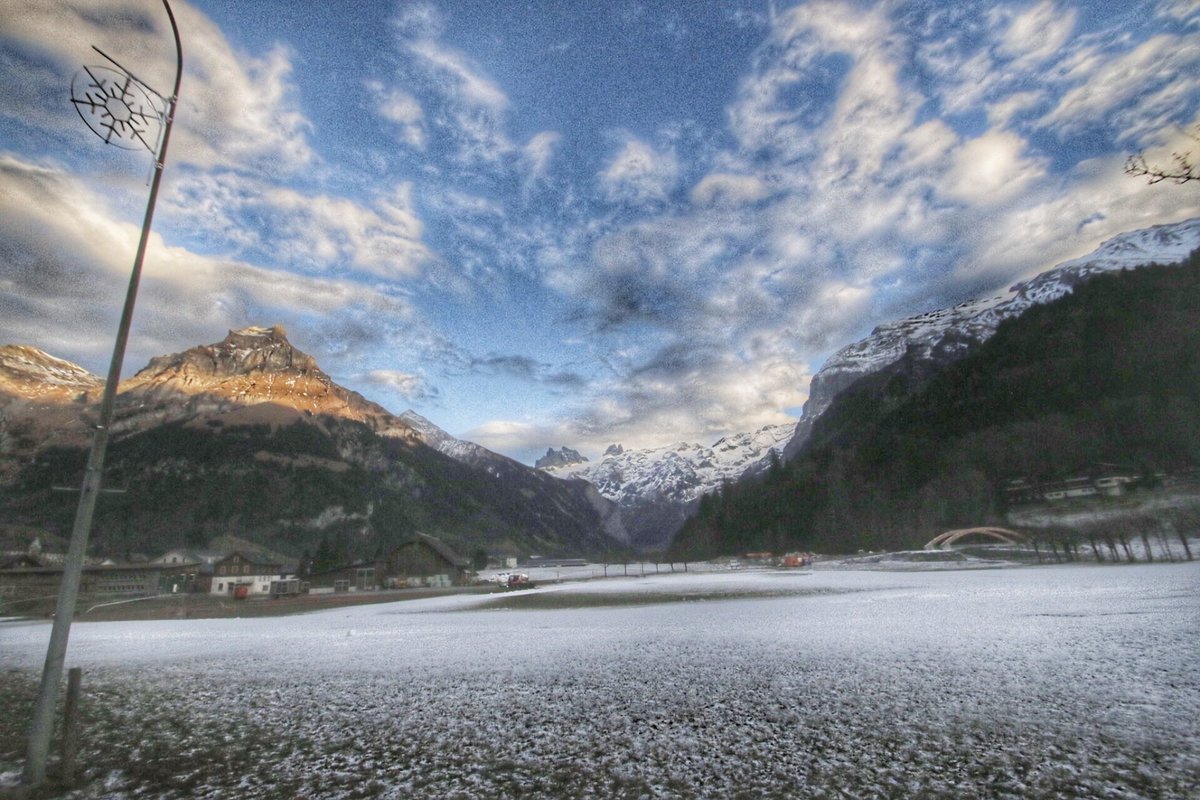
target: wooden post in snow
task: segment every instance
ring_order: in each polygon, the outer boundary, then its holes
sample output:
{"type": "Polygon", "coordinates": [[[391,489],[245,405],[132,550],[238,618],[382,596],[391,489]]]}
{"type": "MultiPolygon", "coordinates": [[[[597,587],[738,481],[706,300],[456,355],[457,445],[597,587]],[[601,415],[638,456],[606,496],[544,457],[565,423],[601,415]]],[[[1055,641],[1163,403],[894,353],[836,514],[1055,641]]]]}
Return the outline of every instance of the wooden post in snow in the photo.
{"type": "Polygon", "coordinates": [[[80,704],[82,669],[77,666],[68,670],[68,682],[64,713],[63,736],[61,746],[61,777],[63,785],[68,787],[74,784],[79,741],[79,726],[80,704]]]}

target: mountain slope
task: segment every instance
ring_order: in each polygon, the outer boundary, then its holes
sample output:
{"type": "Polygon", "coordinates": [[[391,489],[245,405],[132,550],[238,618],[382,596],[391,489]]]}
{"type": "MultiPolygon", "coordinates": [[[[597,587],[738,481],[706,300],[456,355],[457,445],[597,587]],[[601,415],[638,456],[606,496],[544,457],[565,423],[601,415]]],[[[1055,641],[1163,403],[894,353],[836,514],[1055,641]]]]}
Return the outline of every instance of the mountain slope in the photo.
{"type": "Polygon", "coordinates": [[[1059,299],[1098,274],[1153,264],[1169,264],[1181,261],[1200,245],[1200,218],[1125,233],[1103,242],[1099,248],[1086,256],[1061,263],[1031,279],[1012,286],[1008,296],[968,301],[952,308],[934,311],[877,327],[868,337],[845,347],[830,357],[813,378],[795,438],[786,447],[785,458],[791,459],[803,446],[815,422],[838,394],[864,375],[880,370],[904,357],[939,365],[948,364],[967,354],[971,349],[992,336],[1001,322],[1019,316],[1031,307],[1059,299]]]}
{"type": "Polygon", "coordinates": [[[798,548],[830,552],[915,548],[945,529],[1004,522],[1003,484],[1007,479],[1061,480],[1113,467],[1145,476],[1194,469],[1200,462],[1200,259],[1199,250],[1182,265],[1099,275],[1049,304],[1037,304],[1000,324],[992,336],[962,359],[941,366],[912,352],[842,391],[812,427],[810,439],[795,457],[759,481],[740,484],[702,501],[699,515],[684,526],[672,546],[676,557],[798,548]]]}
{"type": "MultiPolygon", "coordinates": [[[[117,554],[133,549],[155,551],[185,541],[192,544],[230,532],[295,555],[329,536],[339,537],[346,555],[361,557],[415,529],[441,536],[462,549],[487,548],[497,553],[598,554],[620,548],[624,533],[616,507],[583,482],[559,480],[472,444],[459,442],[417,415],[402,418],[331,381],[311,357],[293,347],[280,327],[233,330],[224,341],[157,358],[121,385],[106,471],[108,484],[129,486],[128,495],[107,497],[97,517],[97,544],[117,554]]],[[[0,501],[0,521],[61,529],[69,524],[71,506],[53,498],[51,486],[76,484],[87,441],[86,421],[99,394],[99,381],[82,369],[29,348],[0,347],[0,457],[8,487],[0,501]]]]}

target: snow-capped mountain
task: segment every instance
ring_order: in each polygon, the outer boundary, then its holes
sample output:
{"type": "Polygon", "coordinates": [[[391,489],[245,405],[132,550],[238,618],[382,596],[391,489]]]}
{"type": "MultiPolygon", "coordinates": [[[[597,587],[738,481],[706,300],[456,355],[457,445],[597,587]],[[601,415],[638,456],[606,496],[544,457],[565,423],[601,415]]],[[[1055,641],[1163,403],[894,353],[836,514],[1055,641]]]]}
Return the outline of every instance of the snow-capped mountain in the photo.
{"type": "Polygon", "coordinates": [[[1094,252],[1059,264],[1033,278],[1013,285],[1007,295],[968,301],[947,309],[936,310],[876,327],[869,336],[834,353],[811,380],[808,398],[795,436],[784,451],[789,458],[802,447],[815,420],[827,409],[835,397],[858,379],[894,363],[907,354],[918,361],[948,363],[965,355],[971,348],[991,336],[1003,320],[1016,317],[1034,305],[1048,303],[1071,292],[1077,286],[1102,272],[1179,262],[1200,246],[1200,218],[1124,233],[1103,242],[1094,252]]]}
{"type": "Polygon", "coordinates": [[[614,500],[625,512],[625,523],[634,544],[647,549],[663,547],[702,495],[767,464],[771,450],[780,453],[793,434],[794,424],[765,426],[756,432],[724,437],[710,446],[683,442],[657,448],[626,450],[619,445],[610,446],[600,461],[590,462],[569,448],[551,450],[538,463],[539,468],[557,477],[582,479],[594,485],[604,497],[614,500]]]}
{"type": "MultiPolygon", "coordinates": [[[[456,438],[417,413],[410,410],[400,415],[399,420],[414,431],[417,437],[426,445],[457,461],[482,469],[494,477],[503,480],[515,480],[526,477],[530,474],[538,475],[549,474],[554,478],[570,480],[576,476],[535,469],[498,454],[472,442],[456,438]]],[[[572,481],[580,489],[594,508],[602,523],[601,528],[608,537],[626,544],[630,539],[621,511],[611,498],[604,496],[594,484],[572,481]]]]}
{"type": "MultiPolygon", "coordinates": [[[[535,468],[542,469],[561,467],[567,467],[584,463],[589,460],[578,452],[566,447],[557,450],[552,448],[548,449],[546,455],[535,462],[535,468]]],[[[610,447],[610,451],[614,448],[610,447]]]]}

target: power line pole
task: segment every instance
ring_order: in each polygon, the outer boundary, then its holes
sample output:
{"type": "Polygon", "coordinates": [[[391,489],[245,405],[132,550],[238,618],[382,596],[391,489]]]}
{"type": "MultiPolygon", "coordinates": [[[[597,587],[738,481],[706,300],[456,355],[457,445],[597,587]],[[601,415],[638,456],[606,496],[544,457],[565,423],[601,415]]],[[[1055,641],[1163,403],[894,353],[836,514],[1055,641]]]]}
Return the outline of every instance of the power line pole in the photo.
{"type": "Polygon", "coordinates": [[[155,162],[148,202],[105,387],[64,567],[49,644],[29,736],[23,784],[36,787],[45,781],[47,757],[53,732],[53,718],[95,505],[101,486],[101,479],[118,385],[171,130],[177,105],[182,73],[182,49],[178,27],[168,0],[162,0],[170,22],[176,47],[176,75],[172,94],[165,98],[97,48],[99,53],[119,68],[119,72],[105,67],[84,67],[87,79],[78,91],[72,85],[72,102],[90,128],[107,143],[130,149],[145,147],[153,154],[155,162]],[[153,118],[162,124],[156,148],[151,146],[148,136],[153,118]],[[158,111],[146,92],[154,93],[163,103],[163,111],[153,114],[146,107],[158,111]]]}

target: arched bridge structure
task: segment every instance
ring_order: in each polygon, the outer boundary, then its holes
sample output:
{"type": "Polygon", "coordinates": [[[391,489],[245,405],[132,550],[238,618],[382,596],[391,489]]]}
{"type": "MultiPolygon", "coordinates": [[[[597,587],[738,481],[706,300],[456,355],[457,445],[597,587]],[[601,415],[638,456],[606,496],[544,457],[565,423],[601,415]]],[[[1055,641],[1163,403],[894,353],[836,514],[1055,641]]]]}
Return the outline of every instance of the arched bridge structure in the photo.
{"type": "Polygon", "coordinates": [[[924,546],[925,550],[947,549],[960,540],[969,536],[983,536],[992,538],[1001,543],[1010,544],[1022,544],[1027,542],[1027,538],[1023,534],[1007,529],[996,527],[976,527],[948,531],[936,536],[924,546]]]}

